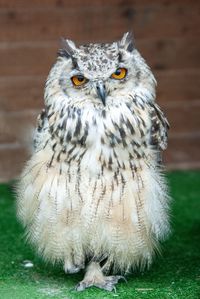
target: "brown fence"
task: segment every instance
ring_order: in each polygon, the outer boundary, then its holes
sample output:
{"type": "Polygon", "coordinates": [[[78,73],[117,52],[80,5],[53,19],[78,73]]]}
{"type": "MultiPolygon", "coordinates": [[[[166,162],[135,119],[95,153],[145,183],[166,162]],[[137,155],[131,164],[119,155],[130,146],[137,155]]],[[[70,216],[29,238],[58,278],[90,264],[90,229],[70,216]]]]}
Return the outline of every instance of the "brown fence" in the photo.
{"type": "Polygon", "coordinates": [[[73,39],[80,43],[90,41],[108,41],[117,40],[125,32],[131,29],[134,33],[137,47],[151,66],[158,81],[158,102],[166,113],[171,125],[169,147],[165,155],[165,160],[169,169],[200,168],[200,77],[200,1],[192,0],[139,0],[135,1],[127,0],[71,0],[67,1],[61,0],[36,0],[32,1],[22,0],[0,0],[0,181],[5,181],[16,177],[19,172],[27,156],[22,137],[26,128],[35,123],[36,115],[43,105],[43,89],[45,80],[49,70],[55,58],[61,36],[73,39]]]}

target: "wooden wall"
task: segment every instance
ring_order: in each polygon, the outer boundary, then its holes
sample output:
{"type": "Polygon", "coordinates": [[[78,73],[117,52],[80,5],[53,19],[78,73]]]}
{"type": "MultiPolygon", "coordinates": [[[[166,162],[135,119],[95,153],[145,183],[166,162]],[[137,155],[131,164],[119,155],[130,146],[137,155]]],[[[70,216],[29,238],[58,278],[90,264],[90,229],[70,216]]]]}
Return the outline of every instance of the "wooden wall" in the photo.
{"type": "Polygon", "coordinates": [[[27,156],[23,138],[26,130],[30,125],[35,123],[36,115],[43,105],[43,89],[45,80],[49,70],[54,61],[59,44],[59,40],[61,36],[73,39],[79,43],[90,41],[110,41],[119,39],[125,31],[131,30],[134,32],[137,47],[141,52],[152,68],[158,81],[158,102],[166,113],[171,125],[169,147],[165,155],[165,160],[169,169],[200,168],[200,157],[199,153],[200,143],[200,32],[200,1],[192,0],[93,0],[35,0],[31,1],[23,0],[0,0],[0,182],[16,178],[27,156]]]}

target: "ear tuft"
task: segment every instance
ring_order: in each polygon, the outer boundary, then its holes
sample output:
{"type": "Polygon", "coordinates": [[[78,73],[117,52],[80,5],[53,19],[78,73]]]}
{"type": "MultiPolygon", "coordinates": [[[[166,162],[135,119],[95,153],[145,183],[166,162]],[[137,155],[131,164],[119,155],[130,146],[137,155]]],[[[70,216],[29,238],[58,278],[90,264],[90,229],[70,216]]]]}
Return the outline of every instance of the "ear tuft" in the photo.
{"type": "Polygon", "coordinates": [[[72,57],[73,57],[73,56],[78,50],[74,42],[70,40],[62,38],[61,39],[61,47],[62,47],[60,51],[59,49],[58,55],[62,56],[66,56],[67,58],[72,57]]]}
{"type": "Polygon", "coordinates": [[[126,32],[128,33],[125,33],[119,43],[121,49],[124,49],[129,52],[132,52],[134,49],[133,34],[130,32],[126,32]]]}

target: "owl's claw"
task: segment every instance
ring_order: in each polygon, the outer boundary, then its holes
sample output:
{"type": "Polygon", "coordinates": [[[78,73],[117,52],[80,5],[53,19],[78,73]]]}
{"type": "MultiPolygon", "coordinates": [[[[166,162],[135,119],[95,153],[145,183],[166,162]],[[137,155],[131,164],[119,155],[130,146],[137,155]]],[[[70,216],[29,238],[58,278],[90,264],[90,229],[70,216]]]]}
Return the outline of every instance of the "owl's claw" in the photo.
{"type": "Polygon", "coordinates": [[[91,284],[93,283],[89,282],[82,281],[80,282],[76,285],[74,289],[77,291],[82,291],[86,289],[87,288],[91,287],[93,285],[91,284]]]}
{"type": "Polygon", "coordinates": [[[120,279],[124,279],[126,282],[126,280],[123,276],[119,275],[115,276],[104,276],[103,272],[98,262],[91,262],[86,271],[84,279],[76,285],[75,290],[78,291],[82,291],[86,289],[87,288],[94,286],[98,288],[103,289],[110,292],[114,290],[116,293],[116,288],[115,286],[118,282],[120,279]]]}
{"type": "Polygon", "coordinates": [[[97,283],[93,285],[97,287],[98,287],[98,288],[106,290],[111,292],[112,291],[116,292],[116,288],[115,286],[118,282],[120,279],[124,279],[126,282],[126,280],[123,276],[117,275],[119,276],[110,276],[104,277],[104,282],[100,283],[97,283]]]}
{"type": "Polygon", "coordinates": [[[82,291],[86,289],[87,288],[94,286],[98,288],[103,289],[107,291],[112,291],[116,292],[116,288],[115,286],[121,278],[127,282],[125,278],[125,277],[119,275],[117,276],[104,276],[104,277],[103,281],[93,281],[85,279],[78,283],[75,288],[76,291],[82,291]]]}

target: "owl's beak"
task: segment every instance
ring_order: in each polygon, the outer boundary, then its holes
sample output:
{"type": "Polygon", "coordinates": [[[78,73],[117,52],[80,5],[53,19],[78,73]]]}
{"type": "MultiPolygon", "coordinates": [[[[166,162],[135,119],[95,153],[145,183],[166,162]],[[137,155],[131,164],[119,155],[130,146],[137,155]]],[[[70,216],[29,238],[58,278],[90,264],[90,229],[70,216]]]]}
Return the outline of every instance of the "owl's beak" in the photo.
{"type": "Polygon", "coordinates": [[[98,81],[96,85],[97,94],[100,99],[101,99],[104,106],[105,106],[106,103],[105,102],[107,93],[106,92],[105,84],[101,81],[98,81]]]}

